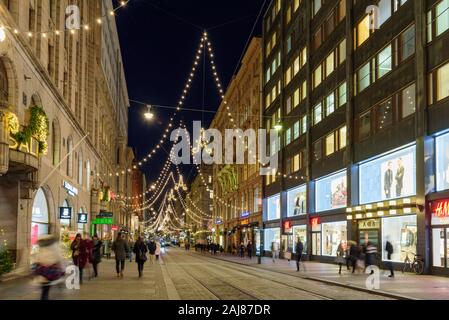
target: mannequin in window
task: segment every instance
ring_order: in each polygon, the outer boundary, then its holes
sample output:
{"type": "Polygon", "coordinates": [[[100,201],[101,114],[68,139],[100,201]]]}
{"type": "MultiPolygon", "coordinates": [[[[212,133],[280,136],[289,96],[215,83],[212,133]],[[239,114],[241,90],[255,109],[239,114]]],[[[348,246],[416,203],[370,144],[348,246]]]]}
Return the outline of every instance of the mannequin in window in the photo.
{"type": "Polygon", "coordinates": [[[391,189],[393,181],[393,174],[392,167],[393,165],[391,161],[389,161],[387,166],[387,170],[385,171],[384,178],[384,190],[386,199],[390,199],[391,197],[391,189]]]}
{"type": "Polygon", "coordinates": [[[404,170],[405,170],[403,164],[402,158],[399,158],[397,162],[397,170],[395,178],[396,182],[396,196],[401,198],[403,186],[404,170]]]}

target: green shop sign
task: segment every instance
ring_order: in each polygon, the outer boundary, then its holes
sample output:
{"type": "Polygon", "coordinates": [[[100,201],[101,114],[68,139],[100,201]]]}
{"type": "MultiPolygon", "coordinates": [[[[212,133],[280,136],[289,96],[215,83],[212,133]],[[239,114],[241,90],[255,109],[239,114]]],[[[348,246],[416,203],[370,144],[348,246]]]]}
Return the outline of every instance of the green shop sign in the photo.
{"type": "Polygon", "coordinates": [[[112,225],[113,223],[113,218],[97,218],[91,222],[93,223],[91,224],[108,225],[112,225]]]}

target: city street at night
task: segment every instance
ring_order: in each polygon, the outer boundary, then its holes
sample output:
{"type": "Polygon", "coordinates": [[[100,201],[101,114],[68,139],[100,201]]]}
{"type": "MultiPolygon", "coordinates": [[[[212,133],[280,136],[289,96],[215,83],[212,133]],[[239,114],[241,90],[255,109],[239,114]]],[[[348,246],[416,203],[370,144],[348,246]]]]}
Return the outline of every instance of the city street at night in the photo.
{"type": "Polygon", "coordinates": [[[311,311],[314,318],[357,317],[388,311],[383,306],[413,303],[412,307],[394,309],[406,317],[418,304],[449,300],[449,0],[0,0],[0,305],[31,304],[47,307],[47,300],[56,305],[104,305],[99,311],[113,311],[116,300],[133,316],[139,305],[187,320],[205,318],[273,318],[287,311],[311,311]]]}
{"type": "MultiPolygon", "coordinates": [[[[169,248],[159,263],[145,265],[143,279],[138,278],[136,263],[127,262],[124,279],[117,278],[115,272],[115,262],[111,260],[104,260],[100,265],[100,276],[82,285],[80,290],[67,290],[65,286],[55,287],[51,294],[53,299],[70,300],[220,300],[358,300],[363,299],[376,300],[393,299],[380,295],[366,293],[361,291],[304,279],[297,276],[294,271],[287,274],[265,269],[241,265],[216,259],[206,255],[194,252],[188,253],[181,249],[169,248]]],[[[39,298],[39,288],[33,287],[28,278],[4,283],[0,288],[0,299],[15,299],[34,300],[39,298]]]]}

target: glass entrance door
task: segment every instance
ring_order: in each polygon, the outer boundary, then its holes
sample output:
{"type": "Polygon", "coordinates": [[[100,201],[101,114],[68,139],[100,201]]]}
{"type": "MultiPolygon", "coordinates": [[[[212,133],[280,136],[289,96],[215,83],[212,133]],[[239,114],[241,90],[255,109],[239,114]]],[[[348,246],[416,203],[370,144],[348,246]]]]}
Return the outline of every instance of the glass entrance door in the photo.
{"type": "Polygon", "coordinates": [[[312,255],[316,255],[317,256],[321,255],[321,233],[312,233],[312,255]]]}
{"type": "Polygon", "coordinates": [[[448,254],[449,250],[449,242],[448,240],[449,236],[449,232],[448,228],[432,228],[432,264],[434,267],[447,268],[449,267],[449,262],[448,260],[449,256],[448,254]]]}

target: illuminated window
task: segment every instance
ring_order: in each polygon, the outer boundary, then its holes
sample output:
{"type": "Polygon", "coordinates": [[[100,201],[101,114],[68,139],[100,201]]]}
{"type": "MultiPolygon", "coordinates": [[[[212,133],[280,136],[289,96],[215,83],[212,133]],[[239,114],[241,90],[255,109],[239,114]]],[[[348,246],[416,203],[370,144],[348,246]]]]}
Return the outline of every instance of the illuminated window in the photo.
{"type": "Polygon", "coordinates": [[[392,49],[391,45],[389,45],[377,55],[377,74],[378,78],[381,78],[392,70],[392,63],[393,65],[392,58],[392,49]]]}
{"type": "Polygon", "coordinates": [[[322,121],[322,105],[320,102],[318,105],[314,107],[314,125],[315,125],[322,121]]]}
{"type": "Polygon", "coordinates": [[[327,157],[335,152],[335,137],[334,133],[332,133],[326,137],[325,151],[326,155],[327,157]]]}
{"type": "Polygon", "coordinates": [[[326,59],[326,77],[328,77],[334,70],[334,52],[332,52],[326,59]]]}
{"type": "Polygon", "coordinates": [[[321,83],[322,79],[322,67],[320,64],[314,71],[313,76],[314,84],[314,88],[318,87],[321,83]]]}
{"type": "Polygon", "coordinates": [[[363,66],[363,67],[359,69],[357,73],[358,87],[358,92],[360,92],[367,88],[371,83],[371,66],[370,61],[363,66]]]}
{"type": "Polygon", "coordinates": [[[366,15],[365,18],[360,21],[357,26],[356,31],[357,29],[356,38],[356,46],[358,47],[362,44],[369,38],[370,34],[370,19],[369,15],[366,15]]]}
{"type": "Polygon", "coordinates": [[[340,150],[344,149],[347,145],[347,127],[345,126],[339,129],[339,136],[338,134],[339,142],[339,150],[340,150]]]}

